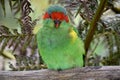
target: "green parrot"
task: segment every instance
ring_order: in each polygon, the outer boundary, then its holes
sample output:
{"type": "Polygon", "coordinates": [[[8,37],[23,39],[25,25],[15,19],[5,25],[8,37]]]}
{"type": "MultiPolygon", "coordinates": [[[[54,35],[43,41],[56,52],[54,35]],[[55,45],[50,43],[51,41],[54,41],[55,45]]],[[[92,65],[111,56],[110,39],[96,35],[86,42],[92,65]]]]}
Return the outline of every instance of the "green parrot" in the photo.
{"type": "Polygon", "coordinates": [[[46,65],[47,65],[48,69],[57,70],[63,70],[76,67],[82,67],[84,65],[83,58],[84,53],[85,55],[84,45],[83,41],[78,37],[78,33],[76,28],[72,26],[69,22],[69,20],[65,9],[60,6],[54,5],[55,6],[50,6],[45,13],[43,17],[43,25],[39,30],[37,34],[37,40],[38,48],[40,52],[40,54],[42,58],[46,65]]]}

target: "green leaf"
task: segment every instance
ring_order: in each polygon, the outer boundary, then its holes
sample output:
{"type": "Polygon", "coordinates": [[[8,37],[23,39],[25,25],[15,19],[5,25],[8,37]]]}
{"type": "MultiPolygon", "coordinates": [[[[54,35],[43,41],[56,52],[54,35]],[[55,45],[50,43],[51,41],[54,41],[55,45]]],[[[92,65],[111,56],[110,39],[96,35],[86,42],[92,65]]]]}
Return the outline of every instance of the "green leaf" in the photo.
{"type": "Polygon", "coordinates": [[[9,4],[12,12],[12,2],[13,1],[9,0],[9,4]]]}
{"type": "Polygon", "coordinates": [[[4,50],[2,54],[5,58],[11,59],[15,59],[15,57],[12,53],[11,51],[5,50],[4,50]]]}
{"type": "Polygon", "coordinates": [[[3,12],[4,10],[4,15],[6,15],[5,6],[5,0],[0,0],[0,2],[2,6],[3,12]]]}

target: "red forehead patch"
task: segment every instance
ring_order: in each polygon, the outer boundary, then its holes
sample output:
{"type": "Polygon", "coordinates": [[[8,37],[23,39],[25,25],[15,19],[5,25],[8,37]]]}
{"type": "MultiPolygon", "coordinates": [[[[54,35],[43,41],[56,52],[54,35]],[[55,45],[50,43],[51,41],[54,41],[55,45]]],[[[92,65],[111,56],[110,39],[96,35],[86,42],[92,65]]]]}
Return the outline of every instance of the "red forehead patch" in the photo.
{"type": "Polygon", "coordinates": [[[61,12],[53,12],[50,14],[49,14],[46,12],[43,17],[43,19],[45,19],[50,18],[54,20],[59,20],[61,21],[66,20],[64,21],[69,22],[68,16],[61,12]]]}

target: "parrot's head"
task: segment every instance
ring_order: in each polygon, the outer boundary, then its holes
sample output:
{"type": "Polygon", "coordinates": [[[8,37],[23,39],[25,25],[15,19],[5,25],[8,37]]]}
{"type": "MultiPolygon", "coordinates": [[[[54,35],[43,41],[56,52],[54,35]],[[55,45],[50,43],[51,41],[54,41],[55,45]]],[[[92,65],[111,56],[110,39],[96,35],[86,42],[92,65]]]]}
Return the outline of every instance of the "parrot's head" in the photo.
{"type": "Polygon", "coordinates": [[[68,15],[67,17],[66,10],[60,6],[54,5],[55,6],[50,6],[45,13],[43,17],[44,21],[46,19],[52,19],[56,28],[58,28],[60,25],[62,21],[64,21],[69,22],[68,15]]]}

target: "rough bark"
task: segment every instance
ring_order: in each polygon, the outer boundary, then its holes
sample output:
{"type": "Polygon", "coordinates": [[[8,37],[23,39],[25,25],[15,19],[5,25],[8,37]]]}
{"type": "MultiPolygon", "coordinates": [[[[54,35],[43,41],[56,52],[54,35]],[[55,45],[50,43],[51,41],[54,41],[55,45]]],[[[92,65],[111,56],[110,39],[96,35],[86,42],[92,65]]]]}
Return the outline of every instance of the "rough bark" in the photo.
{"type": "Polygon", "coordinates": [[[41,70],[25,71],[0,71],[0,80],[120,80],[120,66],[105,66],[101,67],[99,66],[97,67],[91,67],[77,68],[61,71],[48,70],[46,69],[41,70]]]}

